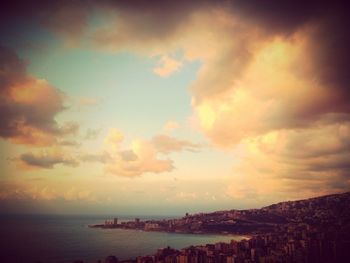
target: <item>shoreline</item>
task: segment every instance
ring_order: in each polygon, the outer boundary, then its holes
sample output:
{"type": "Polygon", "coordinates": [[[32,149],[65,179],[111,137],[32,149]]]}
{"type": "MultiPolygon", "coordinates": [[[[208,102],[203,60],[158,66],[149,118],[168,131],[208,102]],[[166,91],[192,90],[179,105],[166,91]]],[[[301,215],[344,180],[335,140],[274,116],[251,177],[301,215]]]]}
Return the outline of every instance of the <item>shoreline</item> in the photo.
{"type": "Polygon", "coordinates": [[[131,228],[120,226],[107,226],[99,224],[96,225],[88,225],[86,226],[90,228],[107,229],[111,229],[132,230],[136,230],[144,232],[156,232],[160,233],[179,234],[202,235],[209,235],[230,236],[236,236],[242,237],[241,241],[242,240],[244,239],[249,240],[258,234],[243,233],[215,232],[192,231],[183,231],[179,230],[175,231],[163,230],[147,230],[140,228],[131,228]]]}

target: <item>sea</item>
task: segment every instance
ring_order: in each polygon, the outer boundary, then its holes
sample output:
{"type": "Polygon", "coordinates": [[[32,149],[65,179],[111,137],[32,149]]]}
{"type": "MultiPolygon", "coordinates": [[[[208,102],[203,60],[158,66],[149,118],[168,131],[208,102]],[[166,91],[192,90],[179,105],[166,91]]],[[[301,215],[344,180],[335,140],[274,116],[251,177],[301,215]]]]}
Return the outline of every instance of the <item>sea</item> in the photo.
{"type": "MultiPolygon", "coordinates": [[[[228,242],[231,240],[242,240],[244,236],[230,235],[198,234],[188,234],[157,232],[149,232],[138,230],[110,229],[90,228],[87,225],[103,223],[107,219],[112,220],[113,216],[109,216],[75,215],[66,216],[60,215],[2,215],[0,218],[0,262],[23,263],[30,262],[55,263],[72,262],[76,260],[82,260],[86,263],[95,263],[99,260],[104,260],[107,256],[112,255],[116,256],[119,260],[134,259],[138,256],[143,255],[152,255],[156,253],[157,249],[168,246],[179,249],[193,245],[197,245],[221,242],[228,242]]],[[[152,219],[162,219],[162,217],[144,217],[140,216],[141,220],[152,219]]],[[[123,221],[134,220],[130,217],[117,217],[123,221]]]]}

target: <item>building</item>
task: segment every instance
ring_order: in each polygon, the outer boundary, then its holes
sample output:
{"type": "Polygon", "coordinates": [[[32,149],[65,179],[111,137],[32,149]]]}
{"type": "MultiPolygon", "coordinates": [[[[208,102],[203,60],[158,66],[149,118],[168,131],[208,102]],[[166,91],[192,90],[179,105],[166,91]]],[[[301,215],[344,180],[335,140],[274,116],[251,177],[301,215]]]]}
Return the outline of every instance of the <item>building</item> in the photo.
{"type": "Polygon", "coordinates": [[[159,224],[157,223],[146,223],[144,229],[147,230],[154,230],[159,228],[159,224]]]}

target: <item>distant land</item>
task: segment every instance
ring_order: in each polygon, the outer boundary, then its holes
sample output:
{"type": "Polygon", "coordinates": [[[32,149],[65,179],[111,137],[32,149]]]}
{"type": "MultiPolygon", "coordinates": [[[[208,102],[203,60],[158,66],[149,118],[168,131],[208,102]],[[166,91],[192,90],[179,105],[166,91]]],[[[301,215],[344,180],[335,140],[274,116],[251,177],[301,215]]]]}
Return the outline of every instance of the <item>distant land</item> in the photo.
{"type": "Polygon", "coordinates": [[[201,234],[199,233],[254,235],[259,234],[274,232],[276,228],[293,224],[304,224],[326,228],[338,226],[350,232],[350,192],[345,193],[330,195],[307,199],[303,200],[282,202],[264,207],[260,209],[232,210],[217,211],[210,213],[187,214],[183,217],[178,219],[148,220],[143,221],[137,218],[133,221],[123,222],[119,223],[117,218],[111,220],[107,220],[102,224],[92,225],[89,227],[102,228],[110,228],[139,229],[147,231],[161,231],[183,233],[190,233],[201,234]]]}
{"type": "Polygon", "coordinates": [[[137,218],[133,221],[119,223],[117,218],[111,221],[106,220],[104,224],[89,226],[96,228],[107,228],[140,229],[147,231],[159,231],[193,233],[243,234],[250,237],[239,241],[233,240],[229,243],[220,242],[215,244],[192,246],[178,250],[168,247],[159,249],[152,255],[140,256],[134,259],[119,261],[116,256],[109,256],[98,262],[113,263],[253,263],[336,263],[349,262],[350,240],[350,192],[346,193],[330,195],[302,200],[283,202],[257,209],[217,211],[210,213],[187,214],[179,219],[141,221],[137,218]]]}

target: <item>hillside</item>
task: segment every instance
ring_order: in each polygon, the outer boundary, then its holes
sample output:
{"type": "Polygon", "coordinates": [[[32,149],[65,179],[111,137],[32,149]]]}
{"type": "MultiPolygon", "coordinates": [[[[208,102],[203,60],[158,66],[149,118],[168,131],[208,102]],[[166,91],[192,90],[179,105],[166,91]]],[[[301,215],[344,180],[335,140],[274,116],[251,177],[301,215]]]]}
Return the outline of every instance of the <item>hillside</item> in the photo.
{"type": "Polygon", "coordinates": [[[350,192],[347,193],[323,196],[319,197],[302,200],[282,202],[264,207],[260,209],[234,210],[221,211],[191,215],[184,217],[187,221],[187,225],[193,222],[201,222],[201,229],[205,231],[214,232],[254,233],[271,232],[276,227],[281,225],[296,224],[307,224],[311,226],[326,227],[338,227],[350,229],[350,192]]]}
{"type": "Polygon", "coordinates": [[[245,234],[249,235],[271,233],[278,231],[282,228],[287,228],[304,227],[321,228],[325,231],[332,231],[338,232],[342,235],[350,235],[350,192],[341,194],[331,195],[295,201],[291,201],[283,202],[264,207],[260,209],[234,210],[219,211],[208,213],[187,214],[182,218],[163,220],[151,220],[143,221],[136,219],[133,221],[117,223],[117,221],[107,221],[103,224],[90,226],[92,227],[111,228],[141,229],[148,231],[159,231],[189,233],[208,233],[245,234]]]}
{"type": "Polygon", "coordinates": [[[326,224],[332,222],[337,222],[341,224],[349,223],[350,217],[350,192],[347,193],[323,196],[319,197],[302,200],[294,201],[283,202],[275,204],[262,208],[262,210],[268,211],[270,213],[284,218],[290,222],[301,222],[313,224],[326,224]]]}

